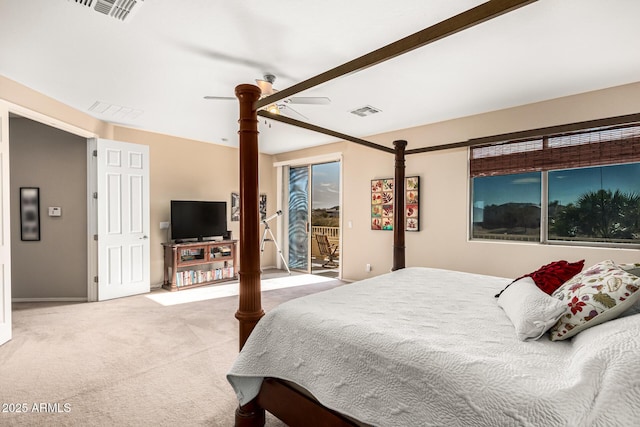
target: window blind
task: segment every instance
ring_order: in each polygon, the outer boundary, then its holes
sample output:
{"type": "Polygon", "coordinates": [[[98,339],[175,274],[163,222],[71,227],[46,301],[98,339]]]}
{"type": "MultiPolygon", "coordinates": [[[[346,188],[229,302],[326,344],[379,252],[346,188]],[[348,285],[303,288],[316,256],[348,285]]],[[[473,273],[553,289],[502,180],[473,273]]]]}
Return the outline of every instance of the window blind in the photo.
{"type": "Polygon", "coordinates": [[[475,147],[471,148],[470,165],[470,173],[472,177],[499,175],[517,173],[613,164],[620,164],[640,161],[640,124],[591,129],[578,132],[547,136],[540,138],[522,141],[510,141],[475,147]]]}

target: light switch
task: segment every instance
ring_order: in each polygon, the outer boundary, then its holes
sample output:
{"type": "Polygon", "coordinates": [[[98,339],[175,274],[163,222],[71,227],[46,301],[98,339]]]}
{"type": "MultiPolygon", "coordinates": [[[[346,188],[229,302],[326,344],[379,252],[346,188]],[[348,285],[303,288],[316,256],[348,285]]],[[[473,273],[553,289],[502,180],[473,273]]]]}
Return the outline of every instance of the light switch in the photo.
{"type": "Polygon", "coordinates": [[[57,217],[61,216],[61,207],[48,207],[48,215],[52,217],[57,217]]]}

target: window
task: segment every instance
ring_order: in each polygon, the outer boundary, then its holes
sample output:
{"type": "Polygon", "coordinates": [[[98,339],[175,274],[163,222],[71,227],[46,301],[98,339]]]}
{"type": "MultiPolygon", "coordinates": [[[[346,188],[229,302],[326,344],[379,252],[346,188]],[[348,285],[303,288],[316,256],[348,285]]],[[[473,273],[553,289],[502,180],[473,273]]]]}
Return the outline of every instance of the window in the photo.
{"type": "Polygon", "coordinates": [[[540,237],[541,199],[541,176],[539,172],[530,173],[503,175],[473,178],[473,237],[487,239],[539,241],[540,237]]]}
{"type": "Polygon", "coordinates": [[[614,244],[640,244],[640,125],[590,130],[568,134],[549,136],[528,141],[517,141],[471,148],[470,164],[472,196],[471,235],[473,239],[488,239],[554,242],[607,245],[614,244]]]}
{"type": "Polygon", "coordinates": [[[548,196],[549,240],[610,242],[615,243],[640,243],[640,163],[553,171],[548,171],[548,196]]]}

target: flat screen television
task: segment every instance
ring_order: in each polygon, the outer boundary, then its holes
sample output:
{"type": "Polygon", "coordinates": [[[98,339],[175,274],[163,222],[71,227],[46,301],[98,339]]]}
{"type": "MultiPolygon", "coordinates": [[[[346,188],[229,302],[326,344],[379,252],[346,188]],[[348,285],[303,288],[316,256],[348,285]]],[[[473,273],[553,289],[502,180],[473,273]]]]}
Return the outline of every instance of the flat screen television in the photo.
{"type": "Polygon", "coordinates": [[[171,200],[171,238],[177,241],[194,240],[202,241],[211,238],[227,235],[226,201],[197,201],[171,200]]]}

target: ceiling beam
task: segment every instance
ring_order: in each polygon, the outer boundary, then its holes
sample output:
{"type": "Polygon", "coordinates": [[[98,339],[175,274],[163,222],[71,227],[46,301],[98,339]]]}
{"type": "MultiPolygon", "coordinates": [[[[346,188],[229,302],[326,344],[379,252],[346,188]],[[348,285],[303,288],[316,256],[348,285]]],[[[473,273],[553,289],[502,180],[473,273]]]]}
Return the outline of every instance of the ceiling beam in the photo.
{"type": "Polygon", "coordinates": [[[393,148],[388,147],[368,141],[345,134],[325,128],[277,114],[271,113],[265,110],[257,111],[258,116],[264,117],[270,119],[287,124],[335,137],[341,140],[345,140],[372,148],[390,153],[394,153],[395,152],[393,148]]]}
{"type": "Polygon", "coordinates": [[[313,77],[261,99],[253,105],[256,110],[332,80],[370,67],[421,47],[521,7],[537,1],[538,0],[491,0],[390,44],[313,77]]]}

